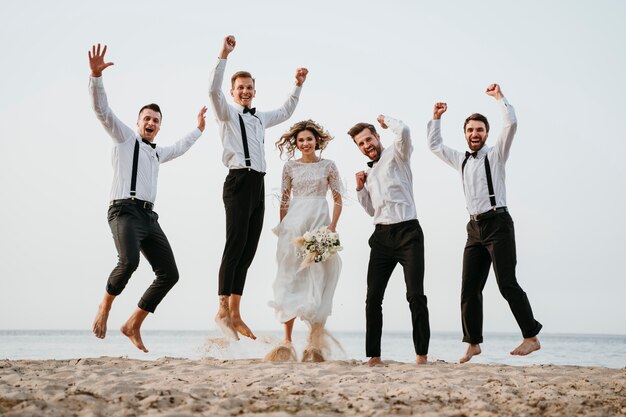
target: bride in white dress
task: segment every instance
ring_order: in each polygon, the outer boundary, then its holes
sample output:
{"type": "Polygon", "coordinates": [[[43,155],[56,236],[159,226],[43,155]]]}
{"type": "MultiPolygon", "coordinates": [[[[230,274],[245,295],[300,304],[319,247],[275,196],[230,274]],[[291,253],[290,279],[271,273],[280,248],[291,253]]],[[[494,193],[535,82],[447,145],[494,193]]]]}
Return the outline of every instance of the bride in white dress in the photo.
{"type": "Polygon", "coordinates": [[[315,263],[299,271],[302,258],[298,257],[294,240],[306,232],[325,226],[334,233],[342,210],[341,181],[334,161],[323,159],[316,151],[322,151],[333,137],[313,120],[297,122],[275,143],[283,156],[285,152],[288,159],[283,168],[282,185],[282,196],[280,208],[280,223],[274,230],[278,237],[277,252],[278,271],[273,285],[274,299],[269,304],[274,308],[277,319],[284,325],[284,340],[266,356],[265,360],[278,361],[298,360],[292,345],[292,334],[295,318],[299,317],[308,324],[310,331],[308,344],[302,356],[303,361],[323,361],[329,347],[326,341],[329,336],[324,329],[325,321],[331,313],[333,296],[341,269],[341,260],[337,254],[323,262],[315,263]],[[331,219],[326,196],[330,188],[334,203],[331,219]],[[295,159],[296,148],[301,154],[301,159],[295,159]]]}

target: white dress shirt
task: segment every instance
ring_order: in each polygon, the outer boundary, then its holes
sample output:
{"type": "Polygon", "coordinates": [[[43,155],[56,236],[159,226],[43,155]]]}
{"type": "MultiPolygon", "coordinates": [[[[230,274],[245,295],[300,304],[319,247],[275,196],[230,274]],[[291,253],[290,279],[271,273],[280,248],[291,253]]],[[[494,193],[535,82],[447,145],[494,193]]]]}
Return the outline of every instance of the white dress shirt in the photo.
{"type": "Polygon", "coordinates": [[[301,87],[296,86],[281,108],[271,111],[257,111],[254,116],[249,113],[243,113],[244,107],[237,104],[229,104],[221,89],[227,60],[219,58],[217,64],[211,73],[209,95],[212,107],[217,123],[224,150],[222,160],[225,166],[230,169],[246,168],[239,115],[243,118],[247,137],[251,165],[250,168],[259,172],[266,172],[266,166],[264,145],[265,129],[276,125],[288,119],[293,114],[299,99],[301,87]]]}
{"type": "MultiPolygon", "coordinates": [[[[467,207],[470,215],[481,214],[493,209],[490,201],[485,166],[485,154],[488,157],[496,201],[496,207],[506,207],[505,165],[509,155],[510,149],[517,126],[517,119],[513,108],[504,97],[497,101],[503,113],[503,129],[494,147],[489,147],[485,144],[478,152],[476,157],[470,156],[467,161],[462,175],[467,207]]],[[[462,165],[465,158],[465,152],[458,151],[443,145],[440,126],[440,120],[431,120],[428,124],[428,130],[427,134],[429,147],[434,154],[461,173],[462,165]]]]}
{"type": "Polygon", "coordinates": [[[392,146],[383,150],[378,161],[367,172],[365,186],[357,193],[359,201],[369,215],[374,217],[374,224],[394,224],[417,218],[413,192],[412,172],[410,165],[410,159],[413,149],[409,128],[401,121],[385,116],[383,121],[396,136],[392,146]]]}
{"type": "Polygon", "coordinates": [[[134,149],[136,141],[139,141],[140,147],[138,160],[136,190],[136,198],[154,203],[156,198],[159,167],[161,163],[167,162],[185,153],[203,133],[197,128],[173,145],[164,147],[157,145],[154,149],[149,145],[143,142],[141,136],[132,129],[120,121],[109,107],[103,83],[102,77],[90,77],[89,90],[93,109],[98,119],[115,143],[112,153],[112,164],[114,171],[113,183],[110,194],[110,201],[130,198],[130,192],[134,149]]]}

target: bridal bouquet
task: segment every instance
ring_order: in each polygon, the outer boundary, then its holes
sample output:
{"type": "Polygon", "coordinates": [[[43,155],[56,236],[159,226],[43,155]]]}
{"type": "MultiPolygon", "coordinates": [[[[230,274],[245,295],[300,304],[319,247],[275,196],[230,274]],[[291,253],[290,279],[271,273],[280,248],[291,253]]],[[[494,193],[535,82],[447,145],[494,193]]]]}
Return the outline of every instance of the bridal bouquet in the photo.
{"type": "Polygon", "coordinates": [[[323,262],[333,256],[339,251],[343,249],[340,243],[339,236],[336,232],[331,232],[326,225],[306,233],[302,236],[295,239],[294,242],[297,248],[297,256],[303,259],[298,272],[315,263],[323,262]]]}

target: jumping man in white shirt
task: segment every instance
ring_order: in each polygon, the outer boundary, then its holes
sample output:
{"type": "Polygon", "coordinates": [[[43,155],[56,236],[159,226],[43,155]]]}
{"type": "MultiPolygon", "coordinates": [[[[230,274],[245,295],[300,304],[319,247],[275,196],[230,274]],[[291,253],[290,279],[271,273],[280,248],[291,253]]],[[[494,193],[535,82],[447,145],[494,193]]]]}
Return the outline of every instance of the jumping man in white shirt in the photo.
{"type": "Polygon", "coordinates": [[[470,151],[465,153],[444,146],[440,128],[440,119],[447,109],[447,103],[438,102],[434,105],[433,118],[428,125],[428,141],[431,151],[441,159],[461,173],[470,220],[467,226],[467,241],[464,249],[461,296],[461,307],[464,342],[469,343],[465,355],[460,358],[460,364],[481,353],[483,314],[482,293],[492,263],[500,292],[507,301],[524,338],[521,344],[510,353],[514,355],[526,355],[541,348],[537,335],[543,327],[534,317],[527,295],[518,284],[515,274],[516,260],[514,225],[506,204],[505,166],[517,126],[517,121],[514,110],[503,95],[498,84],[491,84],[485,92],[496,99],[503,113],[504,123],[502,132],[494,147],[485,146],[489,131],[489,122],[482,114],[474,113],[465,120],[464,133],[470,151]]]}
{"type": "Polygon", "coordinates": [[[114,175],[110,198],[108,220],[118,254],[118,263],[109,276],[105,292],[93,324],[93,332],[99,339],[106,336],[108,315],[114,299],[122,292],[139,263],[141,251],[152,267],[156,278],[145,292],[131,316],[120,330],[140,350],[148,352],[142,341],[140,328],[148,313],[153,313],[158,305],[178,280],[179,275],[171,247],[158,222],[158,214],[152,210],[156,196],[159,165],[185,153],[201,135],[205,125],[206,106],[202,108],[197,117],[199,126],[172,146],[157,146],[154,141],[160,129],[162,116],[159,106],[155,104],[147,104],[139,112],[136,132],[118,119],[109,107],[102,79],[102,72],[114,63],[103,61],[107,48],[99,45],[93,46],[88,55],[91,72],[89,88],[93,108],[97,118],[114,141],[112,160],[114,175]]]}
{"type": "Polygon", "coordinates": [[[366,123],[359,123],[352,127],[348,132],[362,153],[370,159],[368,171],[361,171],[356,174],[356,182],[359,201],[369,215],[374,217],[375,230],[369,240],[371,249],[367,277],[366,318],[366,355],[370,358],[367,365],[372,366],[381,363],[382,305],[385,290],[392,273],[398,263],[402,264],[407,291],[406,296],[410,308],[413,331],[412,335],[417,365],[426,365],[430,334],[427,298],[424,294],[424,239],[422,230],[417,218],[413,192],[412,170],[410,164],[410,159],[413,149],[409,128],[402,122],[387,116],[379,115],[377,120],[383,129],[390,128],[396,136],[392,147],[385,149],[373,125],[366,123]]]}
{"type": "Polygon", "coordinates": [[[231,95],[235,104],[228,104],[221,89],[228,55],[234,50],[236,43],[234,36],[226,36],[217,64],[211,73],[209,95],[212,108],[216,118],[224,150],[222,161],[230,171],[224,182],[223,197],[226,215],[226,241],[220,268],[218,285],[219,307],[215,322],[225,334],[235,339],[239,338],[238,333],[255,340],[256,337],[241,318],[240,305],[248,269],[255,255],[263,224],[264,210],[264,177],[266,168],[264,144],[265,129],[286,121],[293,113],[298,102],[301,88],[306,79],[308,72],[307,68],[297,68],[295,77],[296,86],[281,108],[271,111],[258,111],[251,106],[256,93],[254,79],[249,72],[241,71],[234,74],[231,78],[231,95]]]}

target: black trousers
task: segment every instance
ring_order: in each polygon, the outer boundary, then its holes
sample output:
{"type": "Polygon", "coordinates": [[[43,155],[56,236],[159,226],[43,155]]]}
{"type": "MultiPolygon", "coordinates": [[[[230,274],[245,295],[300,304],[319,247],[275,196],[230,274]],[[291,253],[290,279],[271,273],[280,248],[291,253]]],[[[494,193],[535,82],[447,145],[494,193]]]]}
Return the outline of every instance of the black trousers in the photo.
{"type": "Polygon", "coordinates": [[[256,252],[263,224],[265,204],[264,173],[246,169],[230,170],[224,182],[223,197],[226,215],[226,241],[219,272],[219,282],[218,295],[229,295],[233,294],[242,295],[248,270],[256,252]]]}
{"type": "Polygon", "coordinates": [[[108,280],[106,290],[110,294],[116,296],[122,292],[131,276],[138,266],[141,252],[151,265],[156,277],[139,301],[138,308],[153,313],[160,302],[179,279],[179,274],[171,247],[158,222],[158,216],[156,212],[142,208],[132,203],[120,203],[110,206],[108,213],[108,221],[118,254],[118,263],[111,273],[108,280]]]}
{"type": "Polygon", "coordinates": [[[377,225],[374,232],[368,241],[371,248],[367,279],[366,318],[366,357],[381,356],[381,341],[383,320],[382,311],[382,304],[385,290],[392,272],[398,263],[402,264],[407,291],[406,296],[411,313],[413,331],[412,335],[416,355],[427,355],[430,336],[429,317],[427,305],[427,298],[424,294],[424,239],[422,229],[417,219],[390,225],[377,225]]]}
{"type": "Polygon", "coordinates": [[[518,284],[515,274],[516,260],[516,251],[513,220],[508,212],[503,212],[483,220],[475,221],[471,220],[467,225],[468,236],[464,251],[463,264],[461,298],[461,307],[463,331],[463,341],[472,344],[478,344],[483,342],[482,326],[483,322],[483,301],[482,292],[486,283],[492,262],[498,286],[502,295],[507,301],[521,331],[524,338],[536,336],[542,328],[541,324],[535,320],[527,295],[518,284]]]}

